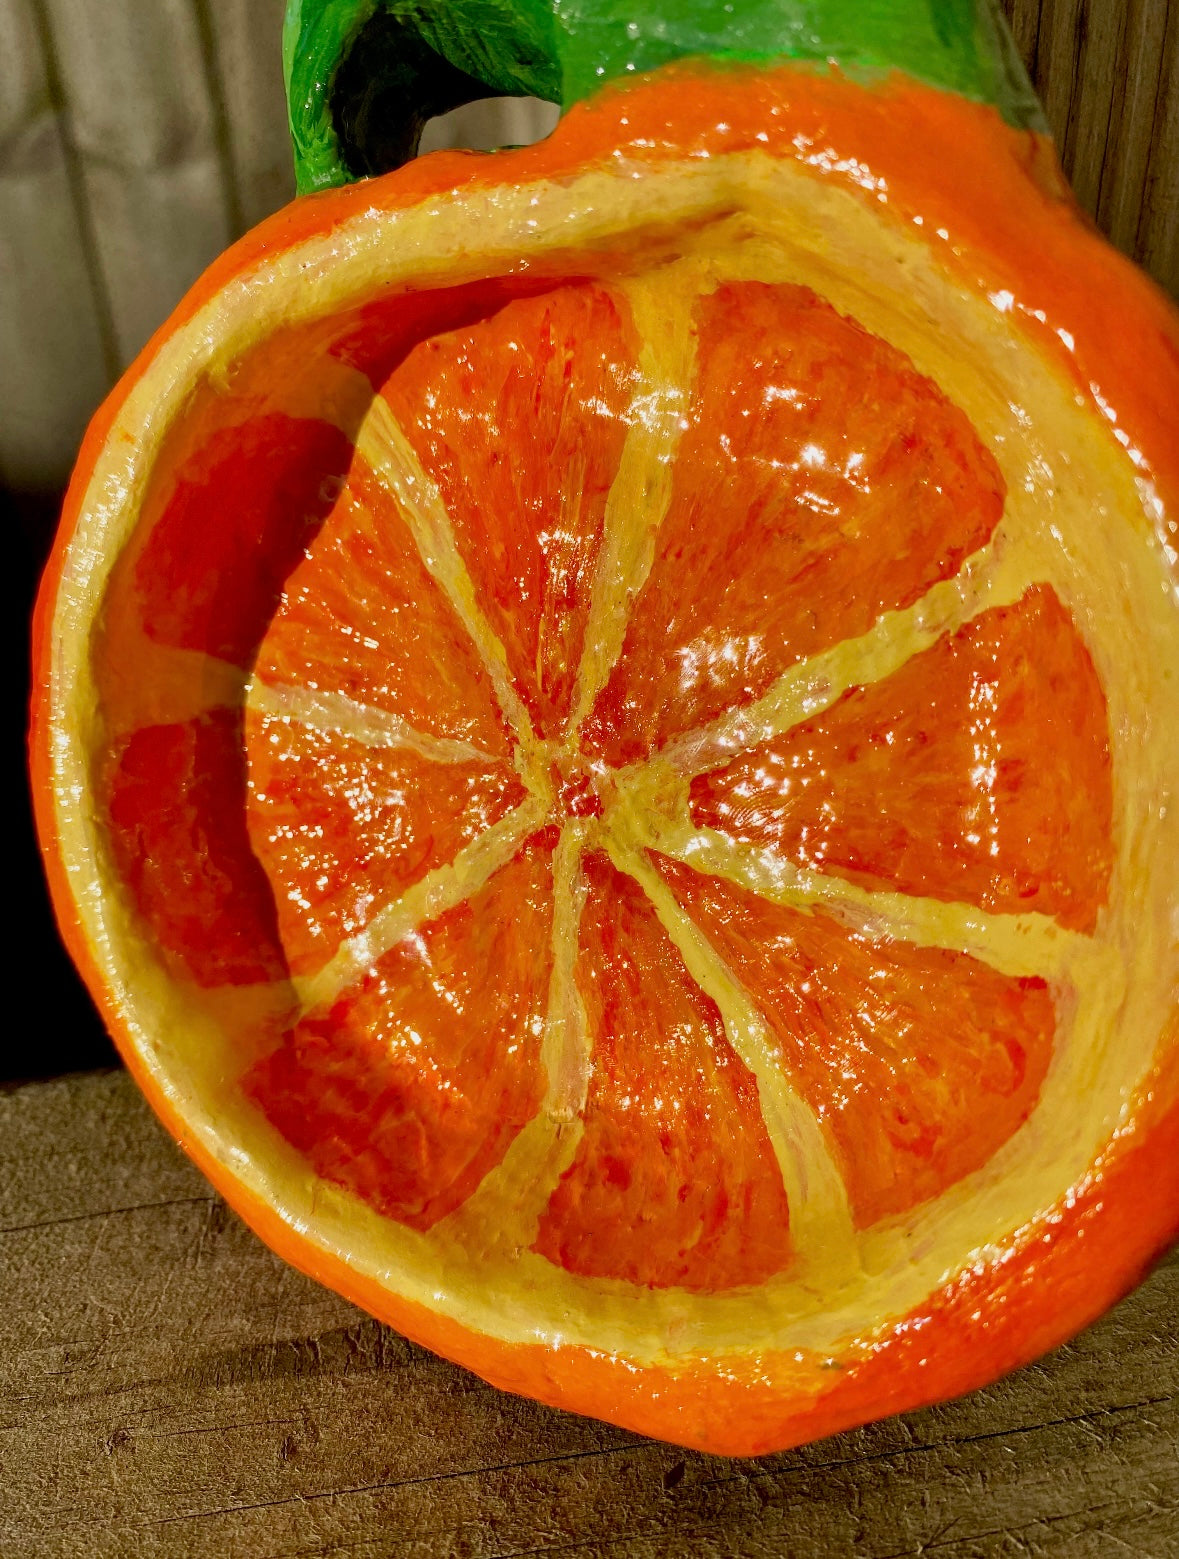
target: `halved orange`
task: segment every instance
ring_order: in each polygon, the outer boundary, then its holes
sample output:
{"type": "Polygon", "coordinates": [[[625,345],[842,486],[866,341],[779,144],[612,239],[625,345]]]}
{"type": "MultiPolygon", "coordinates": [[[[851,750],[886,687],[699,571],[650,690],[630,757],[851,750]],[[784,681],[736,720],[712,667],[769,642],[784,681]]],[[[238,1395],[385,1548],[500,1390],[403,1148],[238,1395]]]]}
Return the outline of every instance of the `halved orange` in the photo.
{"type": "Polygon", "coordinates": [[[1043,147],[965,101],[898,81],[869,90],[832,74],[682,70],[594,99],[542,146],[486,159],[436,156],[383,180],[297,203],[219,261],[143,355],[90,430],[40,607],[41,680],[33,747],[41,822],[60,918],[130,1065],[162,1117],[234,1206],[279,1252],[406,1332],[509,1388],[712,1451],[762,1452],[980,1384],[1071,1334],[1128,1287],[1179,1225],[1179,810],[1179,622],[1175,570],[1179,335],[1165,301],[1079,224],[1043,147]]]}

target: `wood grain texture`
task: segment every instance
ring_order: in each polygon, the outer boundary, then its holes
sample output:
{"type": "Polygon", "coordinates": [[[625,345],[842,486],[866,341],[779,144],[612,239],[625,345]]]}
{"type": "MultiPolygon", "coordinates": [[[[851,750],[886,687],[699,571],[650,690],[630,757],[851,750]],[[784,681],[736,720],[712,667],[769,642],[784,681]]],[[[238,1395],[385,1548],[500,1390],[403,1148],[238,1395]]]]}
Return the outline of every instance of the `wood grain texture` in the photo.
{"type": "Polygon", "coordinates": [[[1139,261],[1173,296],[1179,296],[1179,6],[1172,0],[1000,0],[1042,100],[1067,173],[1083,206],[1118,247],[1139,261]]]}
{"type": "Polygon", "coordinates": [[[8,1559],[280,1559],[536,1555],[828,1559],[976,1559],[1179,1555],[1179,1256],[1160,1268],[1136,1294],[1072,1345],[982,1393],[777,1456],[739,1463],[686,1452],[504,1395],[416,1347],[282,1265],[235,1218],[168,1141],[124,1074],[106,1072],[0,1094],[0,1552],[8,1559]]]}

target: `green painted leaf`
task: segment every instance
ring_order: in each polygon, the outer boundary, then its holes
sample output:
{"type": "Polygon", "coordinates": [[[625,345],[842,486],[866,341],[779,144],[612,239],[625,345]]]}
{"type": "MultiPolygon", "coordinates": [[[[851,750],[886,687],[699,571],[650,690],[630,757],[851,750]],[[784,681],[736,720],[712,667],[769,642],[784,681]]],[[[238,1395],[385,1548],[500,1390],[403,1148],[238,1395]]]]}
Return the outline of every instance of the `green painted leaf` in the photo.
{"type": "Polygon", "coordinates": [[[791,59],[836,63],[860,74],[899,69],[927,83],[996,105],[1013,123],[1043,128],[1040,111],[994,0],[645,0],[289,0],[284,33],[284,63],[299,189],[317,189],[393,167],[413,156],[425,121],[461,103],[489,95],[533,95],[567,106],[608,83],[691,55],[746,62],[791,59]]]}

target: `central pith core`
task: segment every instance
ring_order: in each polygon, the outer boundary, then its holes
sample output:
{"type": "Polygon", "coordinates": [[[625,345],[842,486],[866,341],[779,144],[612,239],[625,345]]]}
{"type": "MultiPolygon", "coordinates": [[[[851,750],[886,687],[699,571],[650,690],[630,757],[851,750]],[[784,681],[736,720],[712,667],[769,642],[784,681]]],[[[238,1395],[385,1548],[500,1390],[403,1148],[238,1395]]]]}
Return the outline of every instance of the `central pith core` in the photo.
{"type": "Polygon", "coordinates": [[[599,761],[591,762],[580,751],[563,749],[554,755],[549,770],[555,812],[562,819],[601,818],[613,796],[614,788],[613,777],[608,767],[599,761]]]}

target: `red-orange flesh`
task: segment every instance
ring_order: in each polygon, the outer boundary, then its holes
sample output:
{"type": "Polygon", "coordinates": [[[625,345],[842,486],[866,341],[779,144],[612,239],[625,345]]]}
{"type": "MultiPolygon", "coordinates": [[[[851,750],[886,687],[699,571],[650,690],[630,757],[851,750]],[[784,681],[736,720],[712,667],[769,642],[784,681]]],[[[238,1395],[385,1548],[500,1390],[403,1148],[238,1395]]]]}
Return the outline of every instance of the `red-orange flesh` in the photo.
{"type": "Polygon", "coordinates": [[[474,650],[460,621],[425,567],[390,497],[361,463],[356,464],[322,527],[286,580],[282,598],[270,616],[256,662],[256,675],[268,683],[336,693],[397,716],[429,735],[465,741],[496,758],[507,754],[506,732],[474,650]]]}
{"type": "Polygon", "coordinates": [[[406,750],[387,751],[364,746],[340,736],[297,728],[281,718],[249,713],[245,738],[250,758],[249,796],[246,803],[251,845],[269,875],[292,973],[303,976],[323,965],[344,939],[361,932],[376,909],[455,857],[459,850],[505,816],[524,794],[511,768],[471,762],[441,766],[406,750]]]}

